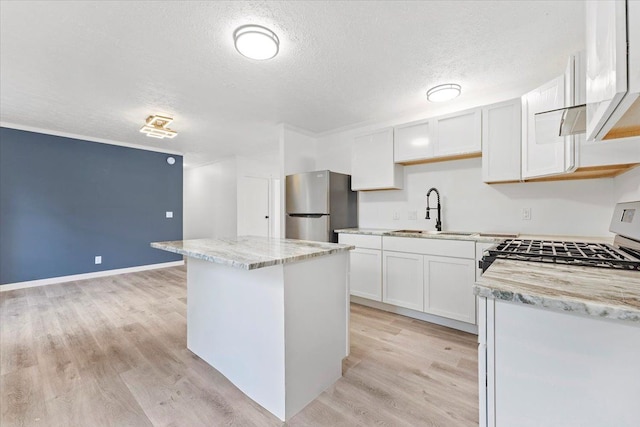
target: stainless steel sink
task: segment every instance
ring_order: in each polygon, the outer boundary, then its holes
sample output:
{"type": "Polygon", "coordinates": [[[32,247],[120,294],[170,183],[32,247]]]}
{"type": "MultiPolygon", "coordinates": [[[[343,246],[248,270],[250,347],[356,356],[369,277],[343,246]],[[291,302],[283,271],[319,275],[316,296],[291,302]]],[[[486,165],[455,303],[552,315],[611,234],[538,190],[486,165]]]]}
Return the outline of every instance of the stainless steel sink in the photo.
{"type": "Polygon", "coordinates": [[[448,231],[437,231],[433,233],[435,234],[442,235],[462,236],[469,236],[476,235],[479,233],[475,232],[468,232],[448,231]]]}
{"type": "Polygon", "coordinates": [[[492,238],[503,238],[501,239],[517,238],[519,234],[507,233],[476,232],[452,231],[422,230],[416,230],[405,229],[401,230],[395,230],[390,233],[407,234],[437,235],[442,236],[459,236],[463,237],[468,236],[472,236],[492,238]]]}
{"type": "Polygon", "coordinates": [[[512,238],[516,238],[520,235],[516,233],[484,233],[482,232],[477,234],[481,237],[487,237],[502,238],[507,239],[512,238]]]}
{"type": "Polygon", "coordinates": [[[437,235],[441,235],[446,236],[446,235],[457,236],[470,236],[478,234],[477,232],[472,232],[450,231],[424,230],[396,230],[392,232],[394,233],[417,234],[437,235]]]}

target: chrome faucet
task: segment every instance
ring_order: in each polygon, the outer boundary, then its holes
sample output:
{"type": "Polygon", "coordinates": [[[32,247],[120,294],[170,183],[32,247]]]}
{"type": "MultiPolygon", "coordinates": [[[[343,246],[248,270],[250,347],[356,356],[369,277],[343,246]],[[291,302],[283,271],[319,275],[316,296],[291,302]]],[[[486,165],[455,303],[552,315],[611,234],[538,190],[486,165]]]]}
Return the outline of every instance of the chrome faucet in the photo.
{"type": "Polygon", "coordinates": [[[437,209],[437,213],[436,228],[437,231],[442,231],[441,213],[441,209],[440,196],[439,191],[435,188],[430,188],[426,195],[426,214],[425,219],[430,219],[430,209],[437,209]],[[429,197],[432,192],[435,192],[437,196],[437,208],[429,208],[429,197]]]}

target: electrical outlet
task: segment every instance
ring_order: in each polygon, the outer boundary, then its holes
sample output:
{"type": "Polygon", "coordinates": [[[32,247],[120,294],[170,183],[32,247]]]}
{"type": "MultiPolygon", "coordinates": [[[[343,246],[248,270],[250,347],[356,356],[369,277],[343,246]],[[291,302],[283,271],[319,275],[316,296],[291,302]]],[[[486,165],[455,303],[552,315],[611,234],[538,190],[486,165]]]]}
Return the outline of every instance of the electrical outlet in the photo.
{"type": "Polygon", "coordinates": [[[417,220],[417,211],[409,211],[408,214],[408,219],[411,220],[417,220]]]}
{"type": "Polygon", "coordinates": [[[522,211],[522,220],[531,220],[531,208],[523,208],[522,211]]]}
{"type": "Polygon", "coordinates": [[[398,211],[394,211],[393,216],[393,220],[399,220],[400,218],[399,212],[398,211]]]}
{"type": "Polygon", "coordinates": [[[95,256],[95,264],[101,264],[102,262],[102,256],[95,256]]]}
{"type": "Polygon", "coordinates": [[[166,211],[166,218],[173,218],[173,212],[171,211],[166,211]]]}

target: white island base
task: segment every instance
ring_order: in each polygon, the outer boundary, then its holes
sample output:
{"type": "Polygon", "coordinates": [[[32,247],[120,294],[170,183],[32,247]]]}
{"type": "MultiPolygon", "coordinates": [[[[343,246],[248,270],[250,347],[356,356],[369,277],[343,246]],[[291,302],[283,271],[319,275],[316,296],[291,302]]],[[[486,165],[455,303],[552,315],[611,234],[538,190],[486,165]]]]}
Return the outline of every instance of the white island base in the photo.
{"type": "Polygon", "coordinates": [[[349,252],[340,252],[335,254],[250,270],[246,270],[193,258],[188,258],[187,347],[229,379],[237,387],[252,399],[282,420],[288,420],[342,376],[342,359],[348,355],[348,294],[347,277],[349,252]]]}

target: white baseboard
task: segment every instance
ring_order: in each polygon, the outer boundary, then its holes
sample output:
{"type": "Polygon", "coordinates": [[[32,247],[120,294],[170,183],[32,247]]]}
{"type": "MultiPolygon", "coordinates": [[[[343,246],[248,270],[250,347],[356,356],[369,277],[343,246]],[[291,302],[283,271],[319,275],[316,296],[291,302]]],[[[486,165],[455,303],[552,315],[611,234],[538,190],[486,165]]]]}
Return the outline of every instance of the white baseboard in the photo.
{"type": "Polygon", "coordinates": [[[133,267],[100,271],[96,272],[42,279],[30,281],[19,282],[2,285],[0,285],[0,292],[48,285],[72,281],[83,280],[95,278],[143,271],[157,269],[180,266],[185,264],[183,259],[182,261],[178,261],[154,264],[133,267]]]}
{"type": "Polygon", "coordinates": [[[478,333],[478,329],[477,325],[472,324],[425,313],[392,305],[352,295],[350,298],[351,302],[370,307],[416,319],[463,331],[477,335],[478,333]]]}

